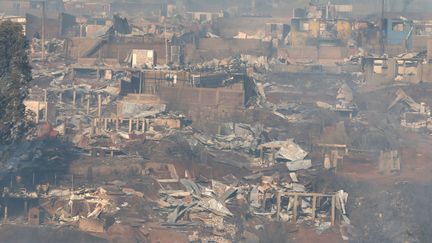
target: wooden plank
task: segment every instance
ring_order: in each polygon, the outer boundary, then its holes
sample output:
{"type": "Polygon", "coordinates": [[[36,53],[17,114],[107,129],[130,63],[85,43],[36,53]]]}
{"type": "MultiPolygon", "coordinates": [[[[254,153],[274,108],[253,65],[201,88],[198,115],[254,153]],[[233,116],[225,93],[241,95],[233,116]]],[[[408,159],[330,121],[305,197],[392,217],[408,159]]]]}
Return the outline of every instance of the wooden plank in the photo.
{"type": "Polygon", "coordinates": [[[293,222],[296,223],[297,221],[297,215],[298,199],[298,195],[294,195],[293,213],[293,222]]]}
{"type": "Polygon", "coordinates": [[[316,206],[317,196],[315,195],[313,196],[312,197],[312,220],[314,221],[316,217],[316,206]]]}
{"type": "Polygon", "coordinates": [[[332,196],[331,205],[331,213],[330,211],[331,217],[330,215],[331,219],[330,219],[331,221],[331,225],[334,226],[335,224],[335,196],[332,196]]]}
{"type": "Polygon", "coordinates": [[[282,192],[282,195],[285,195],[290,197],[298,195],[297,196],[311,197],[315,195],[315,196],[320,197],[333,197],[334,194],[330,194],[316,193],[299,192],[282,192]]]}

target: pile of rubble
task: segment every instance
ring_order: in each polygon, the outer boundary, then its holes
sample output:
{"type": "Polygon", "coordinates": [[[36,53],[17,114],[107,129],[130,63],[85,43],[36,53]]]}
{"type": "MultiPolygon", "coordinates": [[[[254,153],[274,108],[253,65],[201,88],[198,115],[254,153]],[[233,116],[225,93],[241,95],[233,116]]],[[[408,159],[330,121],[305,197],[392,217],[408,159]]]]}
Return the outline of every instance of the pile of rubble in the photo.
{"type": "Polygon", "coordinates": [[[395,92],[395,98],[392,102],[388,107],[387,110],[390,111],[397,108],[394,107],[398,106],[401,114],[400,121],[401,126],[415,130],[424,129],[431,129],[432,118],[431,115],[430,108],[425,102],[418,103],[411,97],[405,93],[405,91],[400,88],[395,92]]]}
{"type": "MultiPolygon", "coordinates": [[[[51,62],[59,61],[63,59],[64,57],[64,50],[65,40],[62,40],[54,38],[52,39],[46,40],[44,44],[44,49],[46,57],[46,61],[51,62]]],[[[43,52],[42,44],[42,40],[37,38],[33,38],[31,44],[31,51],[33,56],[32,61],[41,61],[43,60],[38,57],[42,56],[42,50],[43,52]]]]}
{"type": "Polygon", "coordinates": [[[255,154],[257,148],[261,141],[265,139],[264,134],[264,129],[262,125],[258,124],[252,125],[240,123],[226,123],[221,126],[221,130],[220,135],[210,136],[206,134],[197,132],[192,134],[192,138],[196,140],[201,144],[221,150],[228,150],[242,152],[248,154],[255,154]]]}
{"type": "Polygon", "coordinates": [[[260,173],[247,176],[242,179],[238,179],[234,176],[225,176],[224,181],[210,180],[203,181],[201,177],[200,183],[186,179],[179,180],[184,190],[173,190],[163,189],[159,190],[161,197],[158,203],[159,210],[165,215],[166,223],[162,224],[168,227],[207,227],[211,229],[211,234],[200,231],[200,237],[208,237],[212,235],[222,237],[229,242],[236,239],[237,226],[233,222],[237,221],[238,214],[247,214],[251,217],[258,217],[264,220],[294,222],[310,221],[316,226],[318,231],[323,231],[329,228],[335,221],[336,209],[348,226],[350,222],[345,207],[347,200],[348,194],[342,190],[335,193],[328,194],[311,192],[311,185],[307,183],[307,171],[291,172],[285,175],[277,173],[267,176],[260,173]]]}

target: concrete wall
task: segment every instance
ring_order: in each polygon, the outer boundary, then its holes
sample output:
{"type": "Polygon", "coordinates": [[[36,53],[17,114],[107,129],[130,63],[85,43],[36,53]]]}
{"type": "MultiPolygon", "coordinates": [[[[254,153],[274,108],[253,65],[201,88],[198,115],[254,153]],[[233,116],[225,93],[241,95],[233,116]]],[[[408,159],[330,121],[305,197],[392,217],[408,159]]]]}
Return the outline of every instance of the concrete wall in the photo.
{"type": "Polygon", "coordinates": [[[245,39],[232,39],[210,38],[205,38],[200,40],[198,49],[203,50],[221,51],[226,50],[231,50],[234,52],[244,52],[257,49],[260,49],[264,47],[268,47],[270,45],[262,43],[261,40],[245,39]]]}
{"type": "Polygon", "coordinates": [[[188,85],[190,78],[191,74],[189,72],[181,71],[174,71],[156,70],[158,71],[150,70],[146,70],[141,73],[142,85],[140,92],[140,84],[139,73],[134,73],[134,75],[131,82],[122,81],[120,87],[120,91],[121,95],[125,95],[133,93],[152,93],[160,86],[167,86],[173,84],[167,80],[167,76],[173,75],[177,75],[177,85],[188,85]]]}
{"type": "Polygon", "coordinates": [[[192,19],[200,21],[210,21],[214,20],[218,18],[222,18],[224,17],[224,13],[222,11],[220,12],[189,12],[188,14],[192,19]]]}
{"type": "Polygon", "coordinates": [[[56,124],[56,108],[54,104],[52,103],[34,100],[25,100],[24,102],[25,108],[26,110],[31,111],[37,116],[35,118],[34,116],[35,122],[39,118],[39,122],[40,121],[44,120],[46,106],[47,104],[48,113],[48,117],[47,121],[51,123],[52,124],[56,124]],[[39,116],[38,115],[37,113],[39,113],[39,116]]]}
{"type": "Polygon", "coordinates": [[[244,109],[245,95],[243,89],[215,88],[205,88],[183,87],[161,87],[158,93],[163,101],[167,103],[167,108],[170,110],[179,110],[185,112],[187,116],[195,122],[199,122],[221,120],[231,116],[236,112],[244,109]]]}
{"type": "Polygon", "coordinates": [[[180,119],[161,118],[155,118],[153,121],[152,125],[155,126],[165,126],[169,127],[173,129],[179,129],[182,127],[182,123],[180,119]]]}
{"type": "MultiPolygon", "coordinates": [[[[395,45],[386,44],[385,47],[385,53],[389,56],[395,56],[400,54],[406,52],[406,48],[405,48],[404,44],[393,44],[395,45]]],[[[378,50],[380,49],[375,49],[378,50]]]]}
{"type": "Polygon", "coordinates": [[[307,46],[303,47],[283,47],[277,49],[277,55],[280,57],[284,57],[296,61],[310,61],[310,60],[314,61],[337,60],[341,60],[350,56],[356,54],[356,50],[351,48],[335,46],[322,46],[318,48],[314,46],[307,46]]]}
{"type": "Polygon", "coordinates": [[[306,46],[304,47],[296,47],[278,48],[277,51],[277,55],[280,57],[285,57],[291,59],[300,61],[303,60],[317,60],[318,58],[318,52],[316,47],[306,46]]]}
{"type": "MultiPolygon", "coordinates": [[[[156,64],[165,64],[166,60],[165,54],[166,50],[165,43],[158,41],[151,42],[150,40],[145,42],[125,43],[110,43],[105,45],[102,49],[102,56],[105,58],[118,58],[120,62],[123,62],[133,49],[139,49],[154,50],[155,54],[156,64]]],[[[168,47],[168,52],[170,49],[168,47]]]]}
{"type": "MultiPolygon", "coordinates": [[[[134,49],[139,49],[154,50],[155,54],[156,64],[165,64],[166,59],[165,56],[166,51],[164,41],[156,40],[158,41],[144,40],[140,41],[136,40],[133,41],[125,40],[125,42],[121,42],[109,43],[103,45],[100,49],[100,54],[98,50],[91,56],[95,58],[101,56],[101,58],[113,58],[118,59],[121,64],[134,49]]],[[[67,52],[70,57],[74,59],[81,57],[85,53],[94,47],[98,42],[100,38],[87,38],[72,38],[68,39],[67,48],[67,52]]],[[[168,47],[168,51],[170,51],[171,47],[168,47]]]]}
{"type": "MultiPolygon", "coordinates": [[[[35,15],[41,15],[41,4],[35,4],[38,2],[34,0],[33,4],[28,0],[0,0],[0,12],[8,15],[23,16],[28,13],[35,15]]],[[[53,0],[46,1],[46,16],[52,17],[63,11],[63,2],[60,0],[53,1],[53,0]]]]}
{"type": "MultiPolygon", "coordinates": [[[[38,33],[41,35],[42,31],[42,21],[40,17],[34,15],[28,14],[26,16],[26,35],[28,39],[32,39],[35,34],[38,33]]],[[[61,22],[57,17],[56,19],[47,17],[45,21],[45,36],[46,40],[53,38],[59,38],[61,34],[61,22]]]]}
{"type": "Polygon", "coordinates": [[[186,62],[201,62],[205,60],[210,60],[214,58],[222,59],[223,58],[230,57],[236,54],[248,54],[260,56],[268,56],[271,44],[267,42],[262,42],[261,40],[245,39],[232,39],[210,38],[203,38],[205,39],[200,39],[199,44],[197,49],[194,44],[188,44],[185,49],[185,56],[186,62]]]}
{"type": "Polygon", "coordinates": [[[122,101],[125,101],[133,103],[142,104],[161,104],[161,100],[159,96],[150,94],[128,94],[127,96],[123,97],[122,101]]]}
{"type": "Polygon", "coordinates": [[[27,11],[31,9],[30,3],[29,1],[17,0],[11,0],[9,1],[0,1],[0,6],[1,12],[3,12],[9,15],[22,15],[26,13],[27,11]]]}
{"type": "Polygon", "coordinates": [[[109,3],[85,3],[85,1],[79,3],[75,2],[65,2],[64,7],[67,12],[72,14],[81,15],[91,15],[89,16],[96,15],[102,13],[110,14],[111,12],[111,7],[109,3]]]}
{"type": "Polygon", "coordinates": [[[77,37],[75,38],[71,38],[67,40],[66,47],[66,52],[67,56],[73,59],[77,59],[83,56],[83,54],[90,50],[93,46],[97,44],[100,39],[98,38],[81,38],[77,37]]]}
{"type": "Polygon", "coordinates": [[[416,66],[418,67],[408,67],[404,68],[404,67],[397,64],[397,60],[393,58],[387,59],[387,69],[384,69],[382,73],[373,73],[371,63],[365,64],[365,79],[368,81],[374,82],[378,80],[384,80],[389,83],[394,82],[399,82],[395,79],[400,75],[403,77],[400,82],[411,83],[428,82],[432,82],[432,63],[423,64],[421,63],[416,66]],[[410,73],[413,72],[413,75],[407,75],[407,73],[410,73]]]}
{"type": "Polygon", "coordinates": [[[133,117],[141,112],[142,112],[151,107],[156,110],[157,109],[164,111],[166,107],[162,102],[159,96],[150,94],[129,94],[117,103],[117,116],[122,117],[128,118],[133,117]]]}
{"type": "Polygon", "coordinates": [[[149,16],[154,14],[159,16],[160,15],[166,15],[166,11],[167,5],[164,1],[155,1],[141,0],[139,1],[114,1],[110,4],[111,12],[114,13],[124,13],[131,16],[136,15],[142,14],[145,16],[149,16]]]}
{"type": "Polygon", "coordinates": [[[423,82],[432,82],[432,63],[428,63],[426,64],[420,64],[418,69],[418,73],[417,75],[419,80],[423,82]]]}
{"type": "Polygon", "coordinates": [[[430,36],[413,36],[412,43],[413,43],[412,50],[413,51],[423,51],[427,49],[427,45],[428,41],[432,39],[432,37],[430,36]]]}
{"type": "Polygon", "coordinates": [[[143,67],[151,68],[155,65],[156,61],[156,59],[155,54],[153,50],[133,49],[131,53],[132,54],[131,59],[132,57],[132,67],[137,68],[145,68],[143,67]]]}
{"type": "MultiPolygon", "coordinates": [[[[256,17],[236,17],[234,18],[225,18],[218,21],[219,32],[220,36],[227,38],[231,38],[235,36],[240,32],[248,33],[246,34],[250,35],[254,35],[259,32],[264,33],[265,31],[265,27],[266,23],[289,23],[289,17],[284,18],[256,17]]],[[[290,11],[287,16],[291,14],[290,11]]]]}

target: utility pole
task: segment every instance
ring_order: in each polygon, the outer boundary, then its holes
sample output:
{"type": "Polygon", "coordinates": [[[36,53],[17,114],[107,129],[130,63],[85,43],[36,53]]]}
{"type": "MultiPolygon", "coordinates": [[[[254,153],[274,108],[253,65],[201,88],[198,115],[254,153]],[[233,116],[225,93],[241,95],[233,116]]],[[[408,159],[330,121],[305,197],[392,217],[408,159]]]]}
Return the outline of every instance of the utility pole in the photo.
{"type": "Polygon", "coordinates": [[[252,6],[251,7],[252,11],[252,15],[255,16],[256,14],[256,0],[252,0],[252,6]]]}
{"type": "Polygon", "coordinates": [[[379,41],[380,47],[380,54],[381,56],[385,54],[385,50],[384,35],[385,32],[384,27],[384,12],[385,0],[381,0],[381,7],[380,30],[380,37],[379,41]]]}
{"type": "Polygon", "coordinates": [[[42,26],[41,24],[42,31],[41,29],[42,35],[41,39],[42,45],[41,43],[42,49],[42,62],[45,63],[45,20],[46,16],[45,9],[45,1],[42,1],[42,15],[41,20],[42,18],[42,26]]]}
{"type": "Polygon", "coordinates": [[[167,66],[169,62],[168,59],[168,45],[166,29],[167,29],[166,26],[166,20],[165,18],[164,27],[164,35],[165,43],[166,59],[166,64],[167,66]]]}

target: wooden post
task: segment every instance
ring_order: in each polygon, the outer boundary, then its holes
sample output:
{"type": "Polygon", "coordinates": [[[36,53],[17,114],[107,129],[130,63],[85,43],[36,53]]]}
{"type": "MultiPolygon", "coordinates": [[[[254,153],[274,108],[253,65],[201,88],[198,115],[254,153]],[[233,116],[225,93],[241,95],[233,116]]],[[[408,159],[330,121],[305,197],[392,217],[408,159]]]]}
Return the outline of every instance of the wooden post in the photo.
{"type": "Polygon", "coordinates": [[[40,117],[39,119],[39,114],[40,104],[38,101],[37,103],[36,118],[36,123],[39,123],[40,117]]]}
{"type": "Polygon", "coordinates": [[[331,216],[330,214],[331,220],[330,218],[331,222],[331,225],[334,226],[335,224],[335,196],[334,194],[331,198],[331,213],[330,211],[331,216]]]}
{"type": "Polygon", "coordinates": [[[142,73],[140,70],[139,75],[139,82],[140,80],[139,85],[139,92],[137,93],[142,94],[143,93],[142,84],[142,73]]]}
{"type": "Polygon", "coordinates": [[[74,86],[73,91],[73,107],[77,106],[76,105],[76,90],[74,86]]]}
{"type": "Polygon", "coordinates": [[[146,127],[146,120],[144,117],[142,120],[142,131],[144,134],[146,127]]]}
{"type": "Polygon", "coordinates": [[[275,149],[272,145],[271,150],[272,155],[272,159],[273,165],[275,162],[275,152],[276,154],[275,149]]]}
{"type": "Polygon", "coordinates": [[[107,130],[108,124],[108,119],[106,118],[103,119],[104,125],[104,129],[107,130]]]}
{"type": "Polygon", "coordinates": [[[82,121],[80,118],[79,121],[78,127],[79,131],[82,131],[83,127],[82,129],[83,125],[82,127],[82,121]]]}
{"type": "Polygon", "coordinates": [[[48,121],[48,102],[45,102],[45,107],[44,111],[45,121],[48,121]]]}
{"type": "Polygon", "coordinates": [[[46,13],[45,14],[46,9],[45,5],[45,1],[42,1],[42,11],[41,22],[42,20],[41,26],[41,30],[42,34],[41,39],[42,57],[42,62],[45,66],[46,59],[45,54],[45,37],[46,13]]]}
{"type": "Polygon", "coordinates": [[[28,208],[28,202],[25,198],[24,203],[24,213],[27,214],[28,208]]]}
{"type": "Polygon", "coordinates": [[[102,103],[102,99],[101,94],[98,94],[98,117],[101,117],[101,113],[102,103]]]}
{"type": "Polygon", "coordinates": [[[313,221],[315,220],[316,216],[316,202],[317,198],[314,194],[314,196],[312,196],[312,217],[313,221]]]}
{"type": "Polygon", "coordinates": [[[115,124],[116,131],[120,130],[119,129],[119,119],[120,118],[116,117],[115,124]]]}
{"type": "Polygon", "coordinates": [[[98,124],[99,126],[98,122],[98,118],[93,118],[94,127],[95,129],[94,130],[96,134],[100,134],[98,133],[99,129],[98,124]]]}
{"type": "Polygon", "coordinates": [[[277,219],[279,222],[280,218],[280,213],[281,199],[281,195],[280,191],[277,191],[276,197],[277,201],[276,199],[277,207],[277,219]]]}
{"type": "Polygon", "coordinates": [[[93,183],[93,170],[92,166],[89,166],[87,172],[87,181],[90,185],[91,184],[93,183]]]}
{"type": "Polygon", "coordinates": [[[133,132],[132,131],[133,121],[130,117],[129,122],[129,133],[133,132]]]}
{"type": "Polygon", "coordinates": [[[87,101],[86,108],[86,110],[87,116],[90,112],[90,96],[88,96],[87,101]]]}
{"type": "Polygon", "coordinates": [[[298,195],[294,195],[293,213],[293,222],[296,223],[297,221],[297,215],[298,199],[298,195]]]}
{"type": "Polygon", "coordinates": [[[339,170],[342,171],[344,167],[343,168],[344,159],[343,158],[345,157],[341,156],[339,157],[340,159],[339,158],[340,163],[338,163],[339,167],[339,170]]]}
{"type": "Polygon", "coordinates": [[[264,148],[265,147],[261,146],[260,151],[260,157],[262,163],[264,160],[264,148]]]}
{"type": "Polygon", "coordinates": [[[48,90],[44,89],[44,97],[45,107],[44,111],[45,121],[48,121],[48,104],[47,91],[48,90]]]}
{"type": "Polygon", "coordinates": [[[4,222],[7,222],[8,214],[8,204],[6,200],[4,210],[4,222]]]}
{"type": "Polygon", "coordinates": [[[332,160],[333,164],[334,172],[336,174],[338,171],[338,155],[337,153],[333,156],[332,156],[333,158],[333,162],[332,160]]]}
{"type": "Polygon", "coordinates": [[[83,106],[85,97],[84,96],[86,95],[82,94],[81,94],[80,98],[80,102],[81,106],[83,106]]]}

